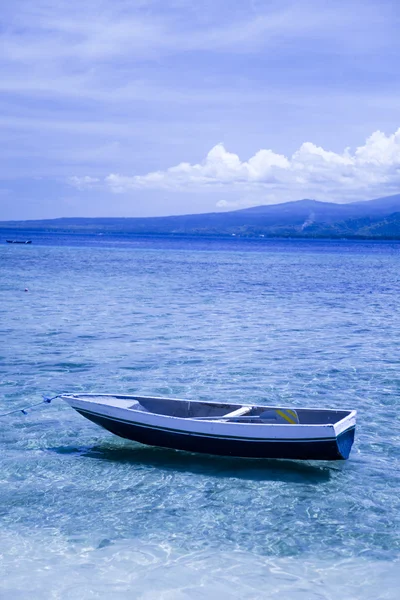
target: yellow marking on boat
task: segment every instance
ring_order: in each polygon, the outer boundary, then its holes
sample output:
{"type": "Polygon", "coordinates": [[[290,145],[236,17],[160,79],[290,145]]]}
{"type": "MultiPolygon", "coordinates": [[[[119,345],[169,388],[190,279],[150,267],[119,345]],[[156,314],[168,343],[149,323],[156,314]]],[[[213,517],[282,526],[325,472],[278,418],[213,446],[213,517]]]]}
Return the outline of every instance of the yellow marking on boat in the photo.
{"type": "Polygon", "coordinates": [[[280,416],[285,420],[291,424],[296,424],[300,421],[298,421],[298,417],[296,412],[290,409],[276,409],[276,413],[280,416]]]}

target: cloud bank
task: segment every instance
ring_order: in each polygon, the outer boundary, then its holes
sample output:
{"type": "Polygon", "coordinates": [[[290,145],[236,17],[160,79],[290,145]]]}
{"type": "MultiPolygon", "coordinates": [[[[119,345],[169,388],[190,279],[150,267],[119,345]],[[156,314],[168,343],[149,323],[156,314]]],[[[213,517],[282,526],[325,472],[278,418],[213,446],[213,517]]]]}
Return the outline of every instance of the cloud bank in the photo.
{"type": "Polygon", "coordinates": [[[0,196],[0,219],[52,218],[62,216],[148,216],[202,212],[311,197],[341,202],[398,192],[397,159],[390,159],[389,146],[397,156],[397,136],[377,134],[363,145],[364,137],[378,129],[392,134],[399,126],[398,100],[400,93],[398,70],[400,14],[392,0],[349,0],[344,3],[313,0],[208,0],[199,3],[182,0],[16,0],[2,3],[1,53],[0,187],[10,191],[0,196]]]}
{"type": "MultiPolygon", "coordinates": [[[[252,199],[245,197],[244,204],[250,204],[257,201],[258,194],[272,191],[271,201],[285,201],[289,195],[297,194],[341,201],[350,200],[363,192],[382,194],[397,192],[400,186],[400,128],[390,136],[378,130],[368,137],[364,145],[358,147],[353,152],[347,147],[341,154],[326,150],[310,142],[305,142],[289,158],[270,149],[261,149],[245,162],[236,154],[228,151],[222,143],[217,144],[208,153],[204,160],[196,164],[182,162],[165,170],[155,171],[142,175],[127,176],[113,173],[105,177],[101,183],[115,193],[125,193],[143,189],[183,191],[212,189],[237,190],[256,193],[252,199]],[[334,198],[340,192],[340,198],[334,198]]],[[[92,187],[96,182],[90,177],[70,178],[70,183],[82,190],[86,185],[92,187]]],[[[229,206],[229,201],[222,200],[218,203],[221,208],[229,206]]]]}

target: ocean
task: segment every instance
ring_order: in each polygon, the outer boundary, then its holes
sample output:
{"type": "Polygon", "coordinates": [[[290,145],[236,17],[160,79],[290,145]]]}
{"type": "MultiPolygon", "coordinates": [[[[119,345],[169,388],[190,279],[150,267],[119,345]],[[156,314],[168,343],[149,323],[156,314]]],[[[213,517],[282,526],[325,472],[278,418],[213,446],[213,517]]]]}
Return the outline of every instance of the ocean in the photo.
{"type": "Polygon", "coordinates": [[[144,446],[119,439],[81,417],[60,401],[0,418],[0,597],[6,600],[88,599],[192,600],[197,599],[398,600],[400,582],[400,403],[400,242],[213,239],[22,232],[0,232],[0,414],[63,392],[92,392],[161,395],[193,399],[358,409],[356,440],[349,460],[330,463],[219,458],[144,446]],[[9,237],[33,240],[32,245],[5,244],[9,237]]]}

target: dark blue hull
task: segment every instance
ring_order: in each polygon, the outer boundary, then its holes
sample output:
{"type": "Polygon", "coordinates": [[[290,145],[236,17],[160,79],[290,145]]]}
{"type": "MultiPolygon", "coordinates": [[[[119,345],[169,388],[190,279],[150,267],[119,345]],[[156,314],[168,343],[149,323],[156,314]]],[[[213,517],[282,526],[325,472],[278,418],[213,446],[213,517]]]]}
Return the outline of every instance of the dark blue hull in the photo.
{"type": "Polygon", "coordinates": [[[272,458],[306,460],[339,460],[348,458],[354,439],[354,426],[341,434],[337,438],[313,440],[257,440],[210,436],[183,432],[171,429],[157,428],[115,419],[83,410],[77,410],[81,415],[120,437],[148,445],[187,451],[226,456],[253,458],[272,458]]]}

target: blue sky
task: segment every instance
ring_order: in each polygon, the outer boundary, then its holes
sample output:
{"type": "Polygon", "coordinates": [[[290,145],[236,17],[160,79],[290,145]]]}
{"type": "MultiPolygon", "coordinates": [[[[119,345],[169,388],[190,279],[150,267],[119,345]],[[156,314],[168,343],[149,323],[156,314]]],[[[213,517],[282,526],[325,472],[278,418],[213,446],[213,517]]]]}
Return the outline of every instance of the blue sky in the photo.
{"type": "Polygon", "coordinates": [[[2,6],[0,101],[0,220],[72,216],[146,216],[226,210],[308,197],[339,202],[366,199],[400,192],[400,9],[396,0],[363,1],[306,0],[197,0],[14,0],[2,6]]]}

